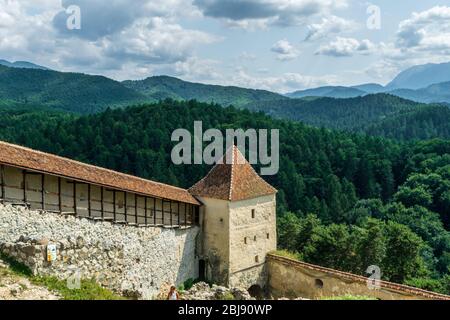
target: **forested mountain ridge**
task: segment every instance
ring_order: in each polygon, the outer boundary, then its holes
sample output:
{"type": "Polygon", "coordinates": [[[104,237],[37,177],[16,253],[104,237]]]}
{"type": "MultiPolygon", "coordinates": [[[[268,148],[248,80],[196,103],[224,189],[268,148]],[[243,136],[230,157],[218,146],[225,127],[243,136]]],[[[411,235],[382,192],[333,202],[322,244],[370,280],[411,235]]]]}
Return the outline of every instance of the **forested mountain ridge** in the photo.
{"type": "Polygon", "coordinates": [[[203,120],[203,129],[217,128],[223,131],[227,128],[276,128],[280,130],[280,171],[276,176],[263,177],[278,189],[279,246],[297,253],[305,261],[364,275],[368,265],[376,264],[382,268],[383,279],[410,284],[432,290],[450,293],[450,236],[448,230],[450,226],[450,141],[442,140],[403,144],[380,138],[310,127],[290,121],[272,119],[264,114],[196,102],[177,102],[168,100],[161,103],[106,111],[98,114],[81,116],[53,113],[6,111],[1,115],[0,139],[16,143],[94,164],[183,187],[189,187],[205,175],[210,168],[205,165],[173,165],[169,157],[174,143],[170,141],[172,130],[184,127],[192,131],[194,120],[203,120]]]}
{"type": "Polygon", "coordinates": [[[102,76],[94,76],[77,73],[66,73],[48,70],[17,68],[4,67],[0,65],[0,105],[11,108],[17,106],[39,109],[43,107],[52,109],[78,113],[92,113],[101,111],[109,107],[119,107],[141,102],[147,101],[146,97],[132,90],[125,87],[120,83],[102,76]]]}
{"type": "Polygon", "coordinates": [[[39,110],[43,108],[83,114],[89,114],[103,111],[107,108],[113,108],[124,107],[135,104],[156,102],[168,98],[176,100],[188,100],[195,99],[199,101],[220,103],[225,106],[231,105],[240,106],[251,102],[289,99],[281,95],[263,90],[257,90],[233,87],[218,86],[187,82],[176,78],[164,76],[156,77],[151,77],[141,81],[128,81],[120,82],[101,76],[97,76],[78,73],[68,73],[42,69],[37,66],[33,68],[27,68],[8,65],[6,61],[3,66],[0,62],[0,107],[9,109],[22,108],[39,110]]]}
{"type": "Polygon", "coordinates": [[[176,100],[196,100],[202,102],[217,103],[223,106],[233,105],[237,107],[243,106],[249,103],[263,101],[287,100],[287,98],[281,95],[269,91],[263,90],[248,89],[234,86],[224,86],[203,84],[184,81],[177,78],[166,76],[154,76],[142,80],[132,81],[130,80],[122,82],[128,88],[133,89],[156,101],[168,98],[176,100]]]}
{"type": "Polygon", "coordinates": [[[358,130],[372,123],[383,119],[400,111],[413,110],[419,106],[418,103],[393,96],[385,94],[373,94],[362,97],[358,97],[347,99],[325,98],[320,98],[311,100],[299,99],[295,99],[271,102],[272,101],[254,103],[246,105],[245,108],[254,111],[262,111],[274,117],[301,121],[308,124],[320,127],[325,127],[337,129],[343,129],[358,130]]]}

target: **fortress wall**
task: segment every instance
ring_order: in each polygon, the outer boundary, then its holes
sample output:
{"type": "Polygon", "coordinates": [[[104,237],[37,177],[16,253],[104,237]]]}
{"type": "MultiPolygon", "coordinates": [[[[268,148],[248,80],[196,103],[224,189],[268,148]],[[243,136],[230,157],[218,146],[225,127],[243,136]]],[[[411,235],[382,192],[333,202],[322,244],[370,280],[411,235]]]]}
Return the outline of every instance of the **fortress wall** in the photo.
{"type": "Polygon", "coordinates": [[[188,279],[198,277],[197,239],[199,232],[199,227],[183,229],[169,229],[150,227],[137,227],[117,225],[107,222],[96,222],[85,219],[59,215],[54,213],[31,211],[26,208],[0,204],[0,250],[5,254],[26,265],[37,275],[49,275],[73,281],[78,273],[83,278],[94,278],[104,285],[116,291],[141,298],[151,298],[156,296],[161,289],[173,284],[178,286],[188,279]],[[47,262],[47,247],[50,243],[57,246],[57,261],[47,262]]]}
{"type": "Polygon", "coordinates": [[[380,285],[378,289],[370,289],[367,283],[368,278],[348,273],[338,271],[305,263],[271,254],[267,257],[267,265],[269,277],[268,283],[270,294],[275,298],[279,298],[284,297],[293,299],[299,297],[314,299],[319,299],[322,297],[330,297],[347,295],[352,295],[367,296],[382,300],[421,300],[442,299],[449,300],[450,296],[443,295],[415,288],[383,281],[380,281],[380,285]]]}

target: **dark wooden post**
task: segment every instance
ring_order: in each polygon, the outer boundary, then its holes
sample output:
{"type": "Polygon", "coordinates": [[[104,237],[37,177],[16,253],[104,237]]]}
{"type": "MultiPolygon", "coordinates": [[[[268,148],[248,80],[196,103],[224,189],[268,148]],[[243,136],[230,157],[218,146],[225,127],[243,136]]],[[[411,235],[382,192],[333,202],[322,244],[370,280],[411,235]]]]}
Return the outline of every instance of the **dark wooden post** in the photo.
{"type": "Polygon", "coordinates": [[[116,192],[117,191],[113,190],[113,217],[114,221],[118,221],[116,219],[116,192]]]}
{"type": "Polygon", "coordinates": [[[173,218],[172,205],[172,201],[169,202],[170,208],[169,206],[170,216],[170,224],[172,228],[173,225],[173,218]]]}
{"type": "Polygon", "coordinates": [[[5,178],[4,169],[4,165],[0,165],[0,176],[1,188],[2,196],[3,200],[6,200],[5,189],[5,178]]]}
{"type": "Polygon", "coordinates": [[[91,186],[92,185],[88,184],[88,216],[90,217],[92,216],[91,211],[91,186]]]}
{"type": "Polygon", "coordinates": [[[144,206],[145,216],[144,220],[145,218],[145,225],[149,224],[148,223],[147,210],[148,210],[147,205],[147,199],[148,201],[147,197],[144,197],[144,202],[145,202],[144,206]]]}
{"type": "Polygon", "coordinates": [[[153,198],[153,210],[154,216],[153,214],[154,221],[154,225],[156,225],[156,198],[153,198]]]}
{"type": "Polygon", "coordinates": [[[127,213],[127,194],[128,193],[124,192],[124,206],[125,210],[124,212],[125,218],[125,222],[128,222],[127,215],[128,211],[127,213]]]}
{"type": "Polygon", "coordinates": [[[101,215],[103,221],[104,218],[104,187],[101,187],[101,215]]]}
{"type": "Polygon", "coordinates": [[[58,177],[58,200],[59,210],[61,214],[62,212],[62,197],[61,190],[62,192],[61,183],[61,179],[62,178],[58,177]]]}
{"type": "Polygon", "coordinates": [[[25,204],[27,203],[26,188],[27,190],[26,185],[26,170],[22,170],[23,182],[23,200],[25,204]]]}
{"type": "Polygon", "coordinates": [[[77,182],[73,181],[73,190],[74,206],[74,212],[76,217],[77,215],[77,201],[76,197],[77,197],[76,187],[76,183],[77,182]]]}
{"type": "Polygon", "coordinates": [[[161,211],[163,219],[163,226],[165,225],[164,212],[164,199],[162,199],[161,202],[161,211]]]}
{"type": "Polygon", "coordinates": [[[42,210],[45,210],[45,176],[43,173],[41,176],[41,196],[42,206],[42,210]]]}
{"type": "Polygon", "coordinates": [[[138,224],[138,200],[137,202],[138,198],[136,193],[135,196],[135,223],[138,224]]]}
{"type": "Polygon", "coordinates": [[[185,204],[185,227],[187,227],[187,208],[188,204],[186,202],[185,204]]]}

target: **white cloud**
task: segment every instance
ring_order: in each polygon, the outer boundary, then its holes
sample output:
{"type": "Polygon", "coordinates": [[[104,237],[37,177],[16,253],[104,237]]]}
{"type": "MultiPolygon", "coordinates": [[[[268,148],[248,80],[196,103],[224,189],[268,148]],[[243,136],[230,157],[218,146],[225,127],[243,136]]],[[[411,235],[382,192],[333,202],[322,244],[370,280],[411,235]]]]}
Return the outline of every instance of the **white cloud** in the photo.
{"type": "Polygon", "coordinates": [[[288,41],[285,39],[281,40],[280,40],[273,45],[271,49],[272,52],[277,53],[277,59],[281,61],[287,61],[292,60],[297,58],[299,54],[298,50],[288,41]]]}
{"type": "Polygon", "coordinates": [[[222,81],[221,84],[235,85],[248,88],[263,89],[271,91],[284,93],[307,88],[333,84],[337,82],[337,77],[333,75],[315,76],[304,75],[297,73],[284,73],[279,75],[267,76],[253,76],[244,68],[238,68],[229,79],[222,81]]]}
{"type": "MultiPolygon", "coordinates": [[[[59,70],[124,76],[126,72],[125,65],[131,74],[140,74],[134,70],[151,70],[151,64],[166,64],[186,61],[195,54],[194,49],[203,44],[208,44],[221,39],[206,32],[184,28],[176,22],[178,16],[189,17],[199,15],[199,11],[183,0],[136,0],[131,4],[125,0],[105,1],[70,0],[71,4],[75,3],[81,6],[82,33],[65,28],[66,13],[58,0],[0,0],[0,57],[10,60],[27,60],[59,70]]],[[[62,5],[67,6],[69,1],[62,0],[62,5]]]]}
{"type": "Polygon", "coordinates": [[[349,57],[355,54],[370,54],[375,46],[372,42],[366,39],[360,41],[356,39],[352,38],[337,37],[335,40],[328,44],[322,45],[319,48],[316,52],[316,55],[324,55],[336,57],[349,57]]]}
{"type": "Polygon", "coordinates": [[[397,41],[396,43],[399,48],[418,48],[425,49],[430,48],[431,50],[435,49],[436,45],[442,49],[443,44],[446,48],[450,48],[450,7],[444,6],[437,6],[419,13],[413,13],[410,18],[401,22],[397,34],[397,41]]]}
{"type": "Polygon", "coordinates": [[[183,61],[192,54],[193,47],[199,44],[209,44],[219,39],[202,31],[185,29],[180,26],[181,25],[169,23],[162,18],[140,19],[130,27],[110,37],[108,37],[102,42],[107,56],[114,57],[119,60],[128,60],[137,62],[154,64],[169,63],[174,63],[178,61],[183,61]]]}
{"type": "Polygon", "coordinates": [[[380,60],[370,66],[365,70],[368,75],[388,81],[402,70],[415,65],[430,63],[435,63],[448,62],[450,53],[450,6],[436,6],[424,11],[412,13],[410,17],[400,22],[395,37],[395,41],[377,46],[377,52],[380,56],[380,60]]]}
{"type": "Polygon", "coordinates": [[[322,18],[321,23],[314,23],[307,26],[308,31],[307,35],[305,39],[306,41],[311,40],[316,40],[324,38],[332,34],[336,34],[353,30],[355,27],[356,23],[336,16],[330,15],[332,16],[322,18]]]}
{"type": "Polygon", "coordinates": [[[246,51],[244,51],[239,55],[238,59],[241,60],[253,61],[257,59],[257,56],[254,54],[250,53],[246,51]]]}

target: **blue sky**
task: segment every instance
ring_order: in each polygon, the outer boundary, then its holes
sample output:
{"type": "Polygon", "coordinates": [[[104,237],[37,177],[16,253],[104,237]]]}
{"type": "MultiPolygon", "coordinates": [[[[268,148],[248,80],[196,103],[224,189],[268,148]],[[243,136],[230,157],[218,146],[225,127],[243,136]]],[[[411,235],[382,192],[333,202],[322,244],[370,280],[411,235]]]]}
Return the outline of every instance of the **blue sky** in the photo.
{"type": "Polygon", "coordinates": [[[119,80],[144,78],[153,75],[167,74],[191,81],[266,89],[280,92],[284,92],[330,84],[337,85],[351,85],[370,82],[387,83],[401,70],[416,64],[450,61],[450,1],[430,0],[365,1],[353,0],[57,0],[0,0],[0,58],[14,61],[27,60],[58,70],[100,74],[119,80]],[[74,6],[80,8],[80,29],[68,29],[67,23],[74,11],[66,11],[74,6]],[[373,23],[367,26],[367,20],[378,22],[373,13],[379,10],[379,29],[373,23]]]}

